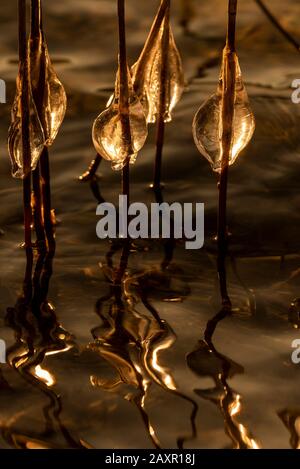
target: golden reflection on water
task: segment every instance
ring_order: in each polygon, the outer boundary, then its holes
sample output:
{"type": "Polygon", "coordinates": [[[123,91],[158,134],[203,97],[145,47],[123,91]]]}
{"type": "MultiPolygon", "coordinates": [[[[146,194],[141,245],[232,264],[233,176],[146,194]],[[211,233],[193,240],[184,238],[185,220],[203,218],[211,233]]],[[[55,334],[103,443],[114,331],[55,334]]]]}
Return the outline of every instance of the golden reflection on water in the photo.
{"type": "MultiPolygon", "coordinates": [[[[90,385],[96,390],[114,393],[135,406],[140,414],[145,430],[153,446],[157,448],[165,447],[159,436],[159,426],[154,421],[148,408],[153,388],[156,384],[160,389],[189,404],[192,410],[188,416],[191,430],[187,434],[177,436],[177,447],[181,448],[188,444],[192,445],[198,435],[197,427],[198,399],[209,401],[218,409],[223,419],[225,432],[231,441],[231,447],[237,449],[259,449],[261,445],[246,424],[242,422],[243,414],[242,395],[231,387],[230,380],[237,375],[245,373],[243,367],[220,352],[215,345],[214,335],[220,324],[232,315],[232,311],[224,307],[207,322],[203,336],[198,342],[194,350],[186,355],[186,364],[196,376],[213,378],[214,388],[194,390],[197,400],[182,392],[173,375],[173,369],[166,366],[164,356],[176,344],[177,336],[167,321],[163,319],[153,299],[158,298],[167,302],[183,302],[189,297],[190,289],[181,276],[181,270],[171,266],[177,244],[172,240],[165,242],[162,260],[159,267],[150,267],[134,271],[129,265],[130,256],[136,255],[139,248],[131,243],[112,243],[105,259],[100,265],[109,291],[96,302],[96,310],[100,323],[90,331],[93,339],[84,349],[107,363],[112,373],[95,371],[89,374],[90,385]]],[[[49,358],[78,349],[74,337],[59,322],[54,307],[47,298],[52,273],[54,253],[42,253],[33,259],[32,252],[28,251],[23,291],[13,308],[8,309],[6,323],[15,331],[15,342],[7,351],[8,364],[31,386],[44,395],[48,401],[42,409],[45,428],[40,434],[34,428],[32,434],[18,432],[19,423],[28,417],[26,411],[16,414],[13,418],[1,423],[3,437],[9,445],[18,448],[49,448],[57,446],[51,436],[60,433],[63,440],[59,447],[88,448],[93,446],[81,438],[72,435],[62,420],[63,403],[58,390],[60,381],[53,371],[49,358]]],[[[292,447],[299,448],[299,414],[284,411],[279,416],[290,432],[292,447]]],[[[95,181],[91,181],[92,190],[95,194],[95,181]]],[[[96,194],[101,195],[100,185],[96,194]]]]}
{"type": "Polygon", "coordinates": [[[238,421],[238,417],[242,411],[242,396],[231,388],[228,382],[228,378],[232,378],[237,374],[245,373],[243,367],[233,361],[218,351],[213,342],[213,337],[220,322],[226,319],[231,314],[231,310],[224,308],[208,322],[204,335],[205,340],[200,340],[194,350],[194,351],[187,355],[187,364],[194,373],[201,377],[208,376],[212,378],[216,387],[209,389],[196,389],[195,393],[199,395],[202,399],[208,400],[218,407],[224,420],[225,431],[231,440],[233,449],[259,449],[260,446],[247,427],[238,421]]]}
{"type": "MultiPolygon", "coordinates": [[[[25,412],[18,415],[3,424],[2,431],[5,440],[12,446],[17,448],[38,449],[56,447],[47,437],[56,432],[58,427],[66,443],[66,447],[85,447],[84,442],[75,440],[61,421],[62,404],[60,396],[53,388],[57,383],[57,379],[47,366],[43,366],[46,357],[66,352],[76,346],[72,335],[67,332],[58,321],[54,308],[48,301],[49,284],[52,273],[52,267],[55,251],[48,252],[42,251],[34,256],[31,247],[26,252],[26,267],[22,293],[13,308],[8,308],[6,319],[7,325],[15,331],[15,342],[7,351],[7,360],[11,367],[31,386],[38,389],[49,401],[43,408],[43,412],[45,428],[44,432],[46,439],[35,438],[26,434],[16,433],[13,429],[20,418],[24,417],[25,412]],[[36,261],[34,269],[34,259],[36,261]]],[[[37,432],[34,427],[31,432],[37,432]]]]}
{"type": "Polygon", "coordinates": [[[56,382],[54,375],[50,372],[48,370],[44,369],[39,365],[36,365],[32,373],[35,377],[43,382],[49,387],[53,386],[56,382]]]}
{"type": "MultiPolygon", "coordinates": [[[[161,363],[161,352],[170,349],[176,340],[176,335],[151,304],[148,299],[147,285],[158,275],[158,271],[147,271],[130,276],[127,270],[130,253],[133,248],[130,243],[126,243],[121,249],[120,264],[116,269],[112,267],[112,257],[118,249],[113,246],[107,256],[110,265],[100,264],[110,286],[110,294],[98,301],[96,308],[98,315],[103,320],[103,325],[91,331],[95,341],[87,345],[89,349],[101,355],[116,370],[116,378],[109,381],[91,374],[90,379],[92,386],[109,391],[120,392],[124,398],[136,405],[140,412],[147,431],[151,440],[155,447],[162,447],[147,411],[147,401],[153,383],[157,384],[165,390],[173,393],[178,397],[186,400],[194,407],[191,416],[192,434],[185,437],[178,437],[178,446],[182,446],[184,441],[195,437],[196,431],[194,422],[197,410],[197,405],[192,399],[178,391],[175,381],[170,371],[161,363]],[[142,303],[150,315],[138,312],[138,303],[142,303]]],[[[160,278],[164,276],[164,272],[159,272],[160,278]]]]}

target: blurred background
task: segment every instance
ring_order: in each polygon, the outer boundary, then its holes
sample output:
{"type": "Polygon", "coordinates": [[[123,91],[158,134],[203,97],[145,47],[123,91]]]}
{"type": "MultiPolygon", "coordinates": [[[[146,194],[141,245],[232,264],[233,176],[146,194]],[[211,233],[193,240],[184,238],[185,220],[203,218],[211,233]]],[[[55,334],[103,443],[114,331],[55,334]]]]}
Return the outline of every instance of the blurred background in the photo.
{"type": "MultiPolygon", "coordinates": [[[[186,90],[167,129],[163,164],[164,198],[167,202],[205,202],[205,248],[199,252],[185,251],[183,244],[142,243],[130,254],[127,274],[137,299],[137,311],[127,312],[124,330],[132,339],[120,343],[120,336],[105,337],[110,325],[95,314],[95,304],[108,302],[110,245],[97,239],[95,210],[100,198],[117,203],[121,177],[104,161],[99,170],[100,177],[93,186],[78,182],[78,176],[86,169],[94,155],[91,134],[92,122],[103,108],[114,87],[117,55],[116,1],[110,0],[44,0],[44,27],[53,64],[68,93],[68,109],[64,123],[50,152],[53,203],[59,222],[56,235],[57,249],[49,295],[56,312],[49,332],[70,338],[64,351],[46,357],[46,368],[56,381],[45,388],[45,375],[33,381],[11,365],[0,365],[0,447],[71,447],[82,444],[98,448],[176,447],[183,438],[185,447],[217,448],[246,447],[297,448],[300,444],[300,366],[291,362],[292,340],[300,338],[298,305],[289,306],[300,294],[300,195],[299,186],[300,164],[300,106],[291,102],[291,82],[300,76],[300,57],[271,24],[253,0],[240,0],[237,24],[237,46],[242,72],[256,119],[256,131],[251,143],[230,170],[228,202],[230,228],[232,232],[228,265],[229,289],[233,304],[233,314],[228,318],[216,317],[220,308],[213,237],[216,231],[217,196],[216,179],[208,163],[195,148],[192,136],[192,120],[199,106],[216,88],[226,29],[226,2],[222,0],[173,0],[172,23],[177,45],[181,53],[186,79],[186,90]],[[132,376],[128,360],[136,364],[143,356],[147,339],[159,355],[158,380],[148,373],[144,385],[132,376]],[[146,285],[148,299],[164,322],[158,328],[140,293],[146,285]],[[122,377],[116,386],[108,386],[116,379],[111,367],[122,377]],[[157,441],[153,438],[150,426],[155,430],[157,441]]],[[[0,78],[7,82],[7,105],[0,105],[0,229],[0,336],[18,357],[25,337],[33,337],[30,327],[8,314],[7,308],[15,306],[21,291],[25,267],[24,251],[18,247],[22,239],[22,182],[12,179],[6,142],[17,72],[17,2],[4,1],[0,7],[0,78]]],[[[141,51],[159,2],[127,0],[127,34],[129,63],[133,64],[141,51]]],[[[155,197],[148,187],[152,177],[155,148],[155,129],[150,129],[150,136],[131,173],[132,199],[151,203],[155,197]]],[[[299,20],[300,5],[297,0],[265,1],[287,30],[300,40],[299,20]]],[[[42,326],[31,317],[38,339],[34,349],[50,347],[42,326]]]]}

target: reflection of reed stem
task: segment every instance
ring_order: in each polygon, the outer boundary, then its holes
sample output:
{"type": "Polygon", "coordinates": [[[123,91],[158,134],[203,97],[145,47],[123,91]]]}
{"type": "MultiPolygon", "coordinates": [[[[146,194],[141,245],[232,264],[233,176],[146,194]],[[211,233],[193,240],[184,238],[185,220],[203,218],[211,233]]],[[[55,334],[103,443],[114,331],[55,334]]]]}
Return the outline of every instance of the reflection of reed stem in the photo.
{"type": "Polygon", "coordinates": [[[237,0],[229,0],[228,17],[228,27],[226,45],[224,52],[226,56],[224,61],[223,78],[222,120],[222,138],[221,142],[222,152],[221,171],[219,183],[219,201],[218,224],[218,271],[220,282],[221,295],[223,304],[231,305],[227,290],[226,273],[225,263],[226,261],[228,237],[227,228],[227,197],[228,173],[230,154],[232,150],[233,125],[234,111],[235,87],[235,79],[236,71],[234,55],[235,49],[235,38],[237,5],[237,0]]]}
{"type": "Polygon", "coordinates": [[[30,149],[29,126],[29,71],[26,26],[26,0],[18,0],[18,11],[19,33],[19,59],[22,77],[23,78],[22,87],[21,105],[22,125],[22,141],[23,163],[25,177],[23,181],[23,193],[24,215],[25,245],[28,249],[31,245],[31,221],[32,217],[31,206],[31,158],[30,149]]]}
{"type": "Polygon", "coordinates": [[[118,287],[122,282],[128,266],[129,257],[130,255],[130,242],[127,241],[129,240],[126,240],[122,250],[119,267],[116,272],[114,283],[118,287]]]}
{"type": "Polygon", "coordinates": [[[298,52],[300,52],[300,45],[298,41],[287,31],[284,28],[275,17],[264,3],[262,0],[254,0],[257,4],[262,10],[267,17],[271,22],[279,31],[288,41],[291,45],[295,47],[298,52]]]}
{"type": "Polygon", "coordinates": [[[166,85],[168,78],[169,41],[170,27],[170,2],[169,0],[165,15],[163,32],[162,41],[162,62],[160,82],[160,93],[159,112],[157,126],[156,149],[156,153],[154,173],[154,179],[153,186],[154,190],[159,190],[161,183],[161,170],[163,153],[163,149],[165,133],[165,120],[166,98],[166,91],[167,93],[166,85]]]}

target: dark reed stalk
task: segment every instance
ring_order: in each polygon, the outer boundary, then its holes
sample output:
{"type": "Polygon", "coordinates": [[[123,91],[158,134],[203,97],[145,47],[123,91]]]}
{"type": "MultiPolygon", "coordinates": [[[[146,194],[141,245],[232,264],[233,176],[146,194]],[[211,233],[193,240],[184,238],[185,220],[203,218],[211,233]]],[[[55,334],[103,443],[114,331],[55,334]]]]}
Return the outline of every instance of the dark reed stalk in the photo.
{"type": "Polygon", "coordinates": [[[130,169],[129,162],[127,162],[122,171],[122,194],[127,196],[128,198],[127,200],[129,205],[130,189],[130,169]]]}
{"type": "MultiPolygon", "coordinates": [[[[46,83],[45,84],[46,79],[45,60],[42,59],[45,52],[43,44],[40,44],[40,34],[41,32],[43,37],[42,10],[41,0],[31,0],[32,17],[31,18],[31,43],[32,61],[38,70],[39,72],[39,78],[35,89],[33,89],[33,94],[36,106],[43,128],[46,127],[44,116],[43,102],[46,83]]],[[[50,170],[48,148],[45,146],[40,158],[40,179],[39,184],[42,197],[42,211],[44,227],[48,243],[48,247],[53,250],[54,246],[54,236],[51,203],[50,170]]],[[[38,192],[38,183],[36,183],[36,188],[38,192]]]]}
{"type": "Polygon", "coordinates": [[[22,133],[22,141],[23,163],[25,176],[23,182],[23,193],[24,215],[24,225],[25,245],[26,249],[31,247],[31,224],[32,220],[31,199],[31,159],[30,142],[29,119],[29,71],[28,52],[27,41],[26,18],[26,0],[18,0],[18,18],[19,40],[19,60],[22,77],[21,103],[22,133]]]}
{"type": "Polygon", "coordinates": [[[48,247],[50,250],[54,249],[55,244],[54,231],[51,203],[51,197],[50,174],[50,169],[48,148],[45,146],[40,159],[41,177],[41,183],[43,199],[43,207],[44,221],[45,231],[48,243],[48,247]]]}
{"type": "MultiPolygon", "coordinates": [[[[119,76],[120,84],[120,101],[119,110],[122,126],[122,130],[127,146],[129,155],[132,151],[132,147],[129,114],[129,98],[128,75],[127,53],[126,46],[125,8],[125,0],[118,0],[118,15],[119,37],[119,66],[120,78],[119,76]]],[[[127,195],[129,199],[130,181],[129,157],[122,171],[122,189],[123,195],[127,195]]]]}
{"type": "Polygon", "coordinates": [[[40,181],[40,171],[39,164],[32,173],[33,205],[33,215],[34,225],[36,233],[38,248],[43,248],[45,243],[45,236],[43,220],[42,197],[40,181]]]}
{"type": "MultiPolygon", "coordinates": [[[[39,248],[43,248],[45,244],[45,237],[43,217],[43,205],[41,188],[40,177],[40,170],[39,166],[32,172],[33,190],[33,212],[34,224],[39,248]]],[[[30,43],[30,60],[35,67],[40,60],[39,26],[38,26],[41,22],[40,16],[41,14],[39,1],[31,0],[31,20],[30,43]]],[[[35,88],[31,82],[33,96],[40,118],[41,118],[43,99],[43,88],[42,83],[35,88]]],[[[41,83],[45,75],[46,74],[41,71],[39,80],[41,83]]]]}
{"type": "Polygon", "coordinates": [[[269,9],[262,0],[255,0],[256,3],[271,22],[292,46],[299,52],[300,52],[300,43],[285,29],[269,9]]]}
{"type": "Polygon", "coordinates": [[[166,8],[164,30],[162,40],[162,64],[160,80],[160,92],[159,113],[157,125],[156,148],[156,154],[155,161],[154,174],[153,189],[156,191],[160,189],[161,185],[161,175],[163,152],[164,141],[165,135],[165,122],[166,92],[167,90],[165,85],[168,79],[169,38],[170,14],[170,0],[168,0],[166,8]]]}
{"type": "Polygon", "coordinates": [[[217,236],[218,244],[218,271],[222,301],[223,305],[231,308],[231,304],[227,289],[226,272],[225,266],[228,244],[227,217],[227,195],[228,177],[229,159],[232,146],[233,128],[235,90],[235,57],[234,59],[235,45],[236,17],[237,11],[237,0],[229,0],[228,17],[228,27],[226,45],[225,51],[229,58],[225,61],[226,67],[223,71],[223,88],[222,119],[223,128],[222,137],[222,154],[221,171],[219,183],[219,201],[218,224],[218,232],[217,236]]]}
{"type": "Polygon", "coordinates": [[[27,305],[30,303],[32,295],[32,282],[33,260],[33,252],[31,247],[27,247],[26,250],[26,264],[25,275],[23,283],[23,293],[26,304],[27,305]]]}

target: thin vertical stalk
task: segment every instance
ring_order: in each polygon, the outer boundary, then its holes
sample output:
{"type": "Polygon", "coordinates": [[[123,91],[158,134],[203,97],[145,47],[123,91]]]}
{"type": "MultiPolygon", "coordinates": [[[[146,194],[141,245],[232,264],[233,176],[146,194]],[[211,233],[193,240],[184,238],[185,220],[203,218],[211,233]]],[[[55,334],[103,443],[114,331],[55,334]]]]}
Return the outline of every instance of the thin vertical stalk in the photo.
{"type": "MultiPolygon", "coordinates": [[[[30,43],[30,55],[31,67],[39,70],[38,82],[34,84],[31,79],[32,90],[33,96],[40,119],[42,118],[43,112],[43,99],[44,93],[45,71],[41,69],[41,46],[40,42],[41,38],[40,36],[41,18],[41,7],[40,0],[31,0],[31,20],[30,43]]],[[[34,218],[34,223],[39,247],[45,243],[45,236],[43,218],[43,207],[42,194],[40,180],[40,171],[39,164],[33,173],[34,218]]]]}
{"type": "Polygon", "coordinates": [[[127,57],[126,40],[125,17],[125,0],[118,0],[118,16],[119,38],[119,55],[120,77],[120,113],[128,114],[129,109],[128,108],[129,93],[128,84],[128,72],[127,57]]]}
{"type": "Polygon", "coordinates": [[[122,171],[122,194],[127,196],[128,198],[127,200],[129,204],[130,190],[130,169],[129,162],[127,162],[122,171]]]}
{"type": "Polygon", "coordinates": [[[45,240],[45,236],[43,220],[42,197],[41,187],[40,182],[40,170],[39,164],[32,173],[32,179],[33,187],[32,185],[33,193],[33,218],[37,239],[39,249],[44,247],[45,240]]]}
{"type": "MultiPolygon", "coordinates": [[[[123,137],[125,138],[129,156],[133,152],[132,148],[130,124],[129,113],[129,98],[128,75],[127,53],[126,44],[125,12],[125,0],[118,0],[118,15],[119,37],[119,72],[120,94],[120,99],[119,110],[122,126],[123,137]]],[[[129,198],[129,185],[130,187],[129,178],[130,174],[129,165],[129,157],[123,169],[122,180],[122,189],[123,195],[127,195],[129,198]]]]}
{"type": "Polygon", "coordinates": [[[161,175],[163,151],[165,132],[165,115],[167,91],[166,84],[168,80],[168,62],[169,56],[170,12],[170,0],[169,0],[166,9],[162,41],[162,64],[160,82],[160,92],[159,113],[157,125],[156,148],[156,153],[154,173],[154,179],[153,186],[154,190],[158,190],[161,185],[161,175]]]}
{"type": "Polygon", "coordinates": [[[26,302],[26,304],[29,304],[32,298],[32,281],[33,259],[33,252],[31,247],[26,247],[26,264],[25,275],[23,283],[23,290],[24,298],[26,302]]]}
{"type": "Polygon", "coordinates": [[[235,91],[235,77],[236,73],[234,52],[235,54],[235,38],[237,5],[237,0],[229,0],[228,17],[228,27],[226,45],[224,52],[223,63],[224,65],[223,74],[222,125],[223,126],[221,143],[222,151],[221,171],[219,183],[219,201],[218,224],[218,271],[222,301],[224,306],[230,306],[231,304],[227,289],[226,268],[225,264],[226,260],[228,239],[227,226],[227,197],[228,173],[230,153],[232,150],[233,126],[235,91]]]}
{"type": "MultiPolygon", "coordinates": [[[[43,81],[45,81],[45,71],[41,71],[41,56],[40,58],[41,50],[40,38],[41,16],[41,9],[40,0],[31,0],[31,20],[30,43],[30,56],[31,66],[40,70],[38,84],[33,84],[32,79],[31,82],[33,96],[40,119],[43,112],[43,102],[44,88],[43,81]]],[[[34,215],[34,222],[37,239],[40,248],[45,243],[45,236],[43,218],[43,207],[42,194],[40,180],[40,170],[39,165],[33,172],[33,177],[34,215]]]]}
{"type": "Polygon", "coordinates": [[[23,182],[24,223],[25,247],[30,249],[31,243],[31,223],[32,219],[31,202],[31,157],[30,144],[29,121],[29,72],[28,53],[27,42],[26,19],[26,0],[18,0],[19,53],[19,60],[22,78],[21,105],[22,127],[22,141],[23,163],[25,176],[23,182]]]}
{"type": "MultiPolygon", "coordinates": [[[[43,128],[45,128],[43,102],[46,83],[45,70],[45,60],[43,60],[43,54],[45,54],[44,46],[41,42],[43,39],[42,11],[41,0],[31,0],[31,58],[32,64],[38,72],[38,81],[33,89],[33,95],[37,109],[43,128]]],[[[52,220],[51,205],[50,171],[48,148],[44,147],[43,151],[40,158],[40,176],[41,184],[42,206],[41,210],[43,218],[44,227],[49,247],[52,249],[54,242],[53,224],[52,220]]],[[[38,184],[36,184],[36,189],[38,193],[38,184]]]]}
{"type": "Polygon", "coordinates": [[[40,158],[41,179],[41,183],[43,199],[43,210],[45,231],[47,236],[48,246],[50,250],[54,249],[54,230],[52,217],[51,200],[50,174],[49,156],[47,147],[44,147],[42,154],[40,158]]]}
{"type": "Polygon", "coordinates": [[[229,0],[228,15],[228,25],[227,34],[226,45],[228,48],[230,52],[235,52],[236,29],[236,25],[237,5],[237,0],[229,0]]]}

